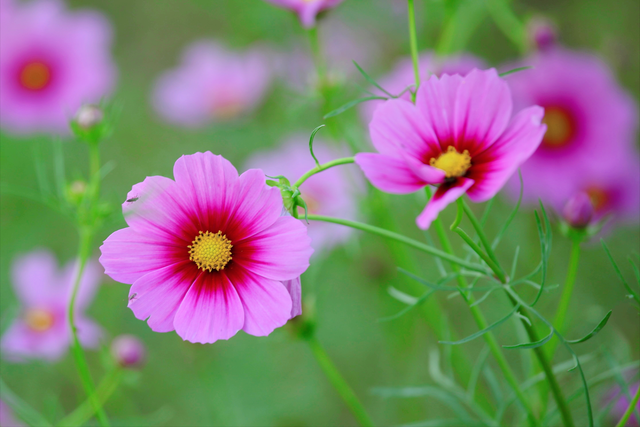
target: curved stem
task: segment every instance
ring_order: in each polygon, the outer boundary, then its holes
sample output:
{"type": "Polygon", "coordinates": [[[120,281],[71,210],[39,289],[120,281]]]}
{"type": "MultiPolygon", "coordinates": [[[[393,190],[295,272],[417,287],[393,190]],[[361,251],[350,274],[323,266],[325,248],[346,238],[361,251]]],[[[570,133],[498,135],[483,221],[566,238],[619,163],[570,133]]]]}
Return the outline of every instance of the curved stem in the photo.
{"type": "Polygon", "coordinates": [[[483,266],[471,263],[442,251],[400,234],[393,232],[367,224],[349,220],[318,215],[311,214],[307,216],[307,220],[315,220],[338,224],[365,231],[384,237],[392,239],[408,245],[429,254],[440,258],[465,268],[485,274],[490,273],[483,266]]]}
{"type": "Polygon", "coordinates": [[[335,166],[354,163],[355,161],[354,157],[349,157],[345,158],[341,158],[330,161],[312,169],[308,171],[297,180],[293,185],[294,188],[298,188],[310,177],[318,173],[328,169],[335,166]]]}
{"type": "MultiPolygon", "coordinates": [[[[415,17],[414,4],[414,0],[407,0],[408,8],[408,16],[409,32],[410,40],[411,54],[413,65],[416,90],[417,91],[420,85],[420,77],[418,57],[417,41],[416,30],[415,17]]],[[[415,101],[415,92],[412,92],[412,101],[416,102],[415,101]]]]}
{"type": "Polygon", "coordinates": [[[305,337],[305,340],[308,344],[314,356],[325,374],[331,383],[350,410],[361,426],[366,427],[373,427],[374,425],[359,399],[345,380],[331,360],[319,341],[314,334],[305,337]]]}
{"type": "Polygon", "coordinates": [[[634,412],[635,408],[638,403],[640,399],[640,388],[639,386],[634,397],[630,403],[622,418],[620,420],[616,425],[616,427],[624,427],[632,414],[634,412]]]}

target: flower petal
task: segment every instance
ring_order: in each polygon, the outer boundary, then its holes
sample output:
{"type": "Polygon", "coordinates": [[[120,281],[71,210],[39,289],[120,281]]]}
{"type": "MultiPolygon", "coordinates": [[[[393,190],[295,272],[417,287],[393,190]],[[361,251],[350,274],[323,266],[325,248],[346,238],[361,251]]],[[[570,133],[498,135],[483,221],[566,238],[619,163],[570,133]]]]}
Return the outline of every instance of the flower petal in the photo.
{"type": "Polygon", "coordinates": [[[301,296],[302,292],[301,287],[301,277],[291,280],[281,282],[285,287],[289,293],[292,301],[292,305],[290,317],[292,318],[302,314],[302,305],[301,296]]]}
{"type": "Polygon", "coordinates": [[[148,319],[147,323],[154,332],[168,332],[174,330],[174,317],[185,295],[200,272],[190,260],[182,263],[161,268],[148,273],[135,281],[130,289],[128,306],[139,320],[148,319]]]}
{"type": "Polygon", "coordinates": [[[288,216],[280,217],[271,227],[233,246],[233,261],[250,271],[266,278],[278,281],[291,280],[301,275],[309,267],[309,259],[313,251],[310,246],[310,239],[307,234],[306,227],[301,221],[288,216]]]}
{"type": "Polygon", "coordinates": [[[44,303],[48,303],[55,295],[60,293],[60,289],[56,288],[58,284],[55,280],[58,273],[58,267],[56,258],[52,253],[46,250],[37,250],[21,256],[14,261],[11,272],[13,288],[19,300],[23,303],[30,306],[37,306],[44,303]]]}
{"type": "Polygon", "coordinates": [[[466,178],[458,178],[454,184],[444,184],[440,185],[435,193],[422,212],[417,218],[417,224],[420,229],[428,229],[432,222],[447,205],[456,200],[462,195],[473,185],[474,181],[466,178]]]}
{"type": "Polygon", "coordinates": [[[369,181],[377,188],[383,191],[391,193],[402,194],[414,192],[428,184],[415,173],[406,163],[403,159],[396,158],[381,154],[369,153],[360,153],[355,155],[355,161],[360,167],[369,181]]]}
{"type": "Polygon", "coordinates": [[[476,182],[469,190],[467,195],[475,202],[482,202],[490,199],[504,186],[506,182],[517,169],[524,162],[536,151],[542,140],[546,127],[541,121],[544,113],[542,107],[533,106],[523,110],[515,116],[502,136],[484,152],[474,158],[474,165],[470,170],[467,176],[476,182]]]}
{"type": "Polygon", "coordinates": [[[178,335],[185,340],[196,343],[212,343],[221,339],[226,340],[233,336],[243,327],[244,319],[244,308],[236,290],[224,273],[215,272],[200,274],[188,291],[179,307],[174,320],[175,329],[178,335]]]}
{"type": "Polygon", "coordinates": [[[282,282],[266,279],[241,268],[236,267],[223,270],[234,286],[244,307],[244,325],[242,329],[249,334],[257,336],[265,336],[270,334],[274,329],[282,326],[291,318],[292,306],[292,298],[282,282]]]}
{"type": "Polygon", "coordinates": [[[436,138],[440,145],[440,151],[446,150],[448,146],[454,139],[454,114],[458,90],[463,81],[463,77],[456,75],[448,75],[444,74],[439,78],[433,75],[426,82],[422,83],[417,93],[416,100],[416,105],[422,114],[425,120],[432,128],[436,138]]]}

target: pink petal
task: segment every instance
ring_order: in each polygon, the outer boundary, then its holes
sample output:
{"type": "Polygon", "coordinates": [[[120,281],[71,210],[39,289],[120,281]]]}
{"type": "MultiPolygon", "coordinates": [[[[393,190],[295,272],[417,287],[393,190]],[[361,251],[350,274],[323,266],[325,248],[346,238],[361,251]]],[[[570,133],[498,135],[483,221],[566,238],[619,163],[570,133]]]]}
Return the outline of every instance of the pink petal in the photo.
{"type": "Polygon", "coordinates": [[[286,216],[278,219],[272,226],[248,239],[235,245],[233,251],[233,260],[249,271],[272,280],[281,281],[293,279],[301,275],[309,266],[309,259],[313,251],[310,246],[310,239],[307,234],[306,226],[299,220],[286,216]]]}
{"type": "Polygon", "coordinates": [[[199,275],[185,296],[175,316],[174,323],[175,329],[179,336],[185,340],[196,343],[212,343],[220,339],[226,340],[233,336],[243,327],[244,319],[244,308],[236,290],[224,273],[204,273],[199,275]]]}
{"type": "Polygon", "coordinates": [[[299,277],[295,279],[282,282],[285,287],[289,293],[292,301],[292,307],[290,317],[292,318],[302,314],[302,309],[301,292],[302,294],[301,285],[301,278],[299,277]]]}
{"type": "Polygon", "coordinates": [[[58,283],[55,280],[58,273],[58,267],[56,258],[51,252],[44,250],[37,250],[20,257],[15,260],[12,266],[12,283],[16,294],[20,301],[25,304],[31,306],[37,306],[48,302],[61,292],[57,287],[58,283]]]}
{"type": "Polygon", "coordinates": [[[284,285],[280,282],[266,279],[238,267],[224,270],[228,278],[234,286],[244,307],[244,324],[242,328],[246,333],[257,336],[265,336],[270,334],[274,329],[284,325],[290,319],[292,310],[292,298],[284,285]]]}
{"type": "MultiPolygon", "coordinates": [[[[79,286],[75,306],[78,311],[82,311],[90,305],[94,298],[103,279],[106,279],[103,268],[96,260],[92,259],[86,263],[79,286]]],[[[66,305],[72,293],[78,270],[78,265],[77,261],[70,261],[64,268],[58,279],[59,290],[65,290],[65,292],[59,292],[59,295],[62,299],[64,305],[66,305]]]]}
{"type": "Polygon", "coordinates": [[[445,179],[446,175],[444,171],[423,163],[415,158],[405,155],[404,158],[405,163],[411,170],[415,175],[419,177],[427,183],[432,184],[437,184],[442,183],[445,179]]]}
{"type": "Polygon", "coordinates": [[[264,173],[257,169],[250,169],[239,177],[239,184],[236,197],[237,204],[226,228],[227,235],[233,240],[241,240],[250,237],[272,225],[281,215],[283,208],[282,197],[278,188],[266,186],[264,173]]]}
{"type": "Polygon", "coordinates": [[[103,335],[103,330],[99,325],[89,318],[80,315],[75,317],[75,322],[77,329],[79,339],[83,347],[90,348],[97,348],[103,335]]]}
{"type": "Polygon", "coordinates": [[[434,74],[428,81],[421,84],[416,97],[416,105],[426,120],[433,129],[437,139],[440,143],[442,150],[446,150],[449,143],[453,142],[454,134],[454,114],[458,90],[463,81],[463,77],[456,75],[445,75],[438,79],[434,74]]]}
{"type": "Polygon", "coordinates": [[[432,157],[439,152],[437,139],[432,128],[420,113],[419,109],[409,101],[402,99],[393,99],[385,102],[376,109],[370,125],[370,134],[374,147],[382,154],[392,157],[400,157],[402,151],[413,157],[419,158],[432,157]],[[430,157],[428,153],[434,153],[430,157]]]}
{"type": "Polygon", "coordinates": [[[360,167],[369,181],[377,188],[386,192],[398,194],[404,194],[414,192],[428,184],[421,178],[408,166],[404,160],[380,154],[368,153],[358,153],[355,157],[355,161],[360,167]]]}
{"type": "Polygon", "coordinates": [[[461,196],[473,185],[474,181],[466,178],[458,178],[454,184],[442,184],[435,193],[421,214],[417,218],[417,224],[420,229],[428,229],[432,222],[437,218],[439,213],[449,204],[456,200],[461,196]]]}
{"type": "Polygon", "coordinates": [[[189,210],[198,224],[199,228],[194,236],[200,231],[209,231],[213,233],[224,229],[230,213],[237,200],[238,173],[234,166],[220,155],[214,155],[210,152],[181,156],[174,165],[174,177],[189,210]]]}
{"type": "Polygon", "coordinates": [[[185,295],[200,272],[190,260],[183,263],[172,265],[150,272],[135,281],[130,289],[128,306],[139,320],[148,320],[148,324],[153,331],[160,332],[168,332],[174,330],[174,317],[185,295]]]}
{"type": "Polygon", "coordinates": [[[141,277],[150,272],[184,260],[189,258],[187,244],[180,246],[154,235],[140,234],[130,227],[118,230],[109,236],[100,248],[102,254],[99,260],[105,269],[105,273],[115,280],[123,283],[132,284],[141,277]]]}
{"type": "Polygon", "coordinates": [[[502,136],[484,152],[474,158],[474,165],[467,176],[475,181],[474,186],[469,189],[468,194],[471,200],[479,203],[490,199],[504,186],[506,182],[522,163],[526,161],[537,149],[542,140],[546,127],[541,121],[544,113],[542,107],[533,106],[523,110],[515,116],[502,136]]]}
{"type": "MultiPolygon", "coordinates": [[[[506,82],[500,77],[494,68],[486,71],[474,70],[466,75],[459,87],[455,105],[454,128],[454,137],[459,143],[465,141],[485,148],[493,143],[502,134],[510,120],[512,111],[512,103],[510,90],[506,82]]],[[[475,150],[465,145],[459,149],[468,149],[473,156],[475,150]]]]}

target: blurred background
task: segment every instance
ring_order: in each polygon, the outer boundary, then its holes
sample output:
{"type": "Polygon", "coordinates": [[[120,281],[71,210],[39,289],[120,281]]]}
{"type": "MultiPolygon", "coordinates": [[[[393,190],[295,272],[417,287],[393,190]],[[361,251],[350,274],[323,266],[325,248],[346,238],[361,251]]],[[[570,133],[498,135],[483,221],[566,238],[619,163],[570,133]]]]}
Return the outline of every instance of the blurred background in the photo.
{"type": "MultiPolygon", "coordinates": [[[[102,197],[117,206],[134,184],[151,175],[172,176],[173,162],[182,155],[207,150],[223,155],[241,170],[253,154],[277,147],[298,133],[302,146],[311,130],[323,122],[322,114],[365,94],[366,81],[348,61],[355,58],[374,79],[385,75],[409,53],[406,2],[391,0],[347,0],[321,18],[318,29],[335,85],[327,106],[313,87],[313,69],[306,36],[295,15],[260,0],[218,0],[162,1],[132,0],[92,1],[68,0],[67,8],[99,10],[111,22],[113,34],[112,54],[118,70],[115,89],[109,99],[118,113],[112,136],[101,145],[103,162],[113,162],[114,169],[103,181],[102,197]],[[154,88],[160,75],[180,65],[182,53],[192,41],[215,39],[231,50],[260,49],[267,58],[273,76],[258,105],[242,117],[187,127],[169,121],[154,108],[154,88]]],[[[327,381],[308,348],[292,334],[289,324],[263,339],[240,333],[230,340],[203,346],[182,341],[175,333],[155,334],[127,308],[128,287],[106,277],[87,313],[105,329],[105,344],[122,332],[138,336],[149,351],[146,366],[122,385],[104,407],[115,425],[195,425],[251,426],[355,425],[354,419],[327,381]]],[[[340,245],[314,255],[311,267],[303,277],[303,296],[314,300],[318,337],[378,425],[394,425],[455,416],[450,408],[429,397],[383,398],[375,388],[434,384],[428,363],[442,348],[416,309],[391,322],[378,321],[406,307],[388,294],[389,285],[408,292],[407,281],[396,271],[397,256],[378,238],[356,232],[340,245]]],[[[544,16],[556,25],[559,42],[569,48],[594,52],[608,63],[620,84],[637,101],[640,97],[640,4],[634,0],[603,2],[595,0],[515,0],[511,4],[518,17],[544,16]]],[[[597,338],[579,348],[580,354],[594,354],[594,360],[584,364],[588,375],[594,376],[609,363],[623,364],[640,358],[640,320],[597,240],[585,245],[569,315],[570,338],[585,335],[610,309],[614,311],[608,326],[597,338]]],[[[54,251],[61,265],[73,259],[77,251],[77,233],[73,222],[39,203],[2,192],[0,222],[0,327],[5,331],[19,306],[9,276],[14,258],[40,247],[54,251]]],[[[58,419],[85,398],[70,354],[56,362],[1,363],[1,376],[12,390],[51,419],[58,419]]],[[[18,135],[0,129],[0,175],[1,183],[38,191],[35,157],[45,159],[47,181],[54,175],[52,135],[18,135]]],[[[519,53],[480,4],[472,23],[456,32],[451,50],[470,52],[494,67],[518,59],[519,53]]],[[[398,229],[411,237],[425,239],[413,220],[424,204],[414,198],[384,195],[368,187],[359,205],[359,218],[384,226],[376,210],[376,203],[399,207],[391,213],[398,229]]],[[[507,264],[520,244],[520,272],[532,271],[540,257],[533,210],[525,206],[517,216],[497,253],[507,264]]],[[[418,0],[416,6],[419,51],[434,49],[453,1],[418,0]]],[[[633,277],[624,258],[640,249],[640,236],[637,224],[616,224],[604,237],[627,277],[633,277]]],[[[88,148],[69,136],[62,136],[67,180],[88,175],[88,148]]],[[[444,293],[438,296],[459,336],[465,336],[478,330],[463,302],[444,293]]],[[[370,150],[369,135],[356,107],[339,117],[350,141],[341,148],[370,150]]],[[[548,283],[562,284],[566,271],[570,241],[555,233],[548,283]]],[[[489,234],[497,232],[513,206],[512,200],[499,194],[487,224],[489,234]]],[[[438,277],[434,259],[416,252],[413,256],[423,277],[438,277]]],[[[121,218],[104,225],[95,241],[94,257],[99,257],[98,244],[126,222],[121,218]]],[[[483,304],[487,318],[496,320],[507,307],[498,297],[483,304]]],[[[614,380],[593,387],[593,406],[603,406],[614,380]]],[[[552,316],[559,297],[559,289],[543,297],[539,310],[552,316]]],[[[87,351],[94,379],[104,374],[100,351],[87,351]]],[[[521,342],[512,324],[498,331],[499,343],[521,342]]],[[[477,339],[464,347],[474,361],[484,345],[477,339]]],[[[578,389],[576,375],[565,374],[561,378],[569,393],[578,389]]],[[[522,353],[507,353],[515,367],[527,366],[522,353]]],[[[585,411],[581,398],[572,403],[578,415],[585,411]]],[[[453,219],[453,208],[444,212],[445,223],[453,219]]],[[[561,353],[556,361],[568,360],[568,354],[561,353]]],[[[354,176],[360,176],[357,167],[349,166],[354,176]]],[[[606,415],[600,422],[609,425],[606,415]]]]}

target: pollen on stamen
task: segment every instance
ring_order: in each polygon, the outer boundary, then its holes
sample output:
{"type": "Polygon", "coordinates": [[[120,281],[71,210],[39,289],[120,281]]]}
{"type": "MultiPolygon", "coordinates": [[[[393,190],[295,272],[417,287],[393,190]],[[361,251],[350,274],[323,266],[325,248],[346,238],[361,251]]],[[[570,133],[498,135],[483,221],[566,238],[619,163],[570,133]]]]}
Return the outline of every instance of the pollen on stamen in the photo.
{"type": "Polygon", "coordinates": [[[204,232],[200,231],[198,236],[192,241],[192,245],[188,245],[189,251],[189,259],[195,263],[200,270],[212,272],[214,270],[219,271],[225,267],[232,259],[232,254],[231,250],[233,246],[228,238],[219,231],[215,234],[208,231],[204,232]]]}
{"type": "Polygon", "coordinates": [[[445,172],[445,177],[450,178],[463,176],[471,166],[471,157],[469,151],[465,150],[460,154],[453,146],[449,146],[446,152],[442,153],[438,158],[431,158],[429,164],[434,167],[439,169],[445,172]]]}

